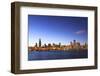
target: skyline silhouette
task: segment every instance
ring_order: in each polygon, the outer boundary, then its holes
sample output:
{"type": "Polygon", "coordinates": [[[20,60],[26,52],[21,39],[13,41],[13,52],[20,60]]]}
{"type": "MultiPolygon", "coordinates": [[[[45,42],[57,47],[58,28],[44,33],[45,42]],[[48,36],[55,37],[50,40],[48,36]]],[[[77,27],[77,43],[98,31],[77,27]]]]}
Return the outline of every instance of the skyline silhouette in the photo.
{"type": "Polygon", "coordinates": [[[33,46],[28,46],[28,50],[29,52],[34,51],[74,51],[72,50],[76,51],[74,50],[80,51],[89,49],[88,48],[88,44],[86,43],[82,44],[79,42],[75,40],[69,42],[71,43],[68,45],[62,45],[60,41],[59,44],[51,43],[46,44],[42,44],[42,42],[40,38],[39,41],[33,46]]]}

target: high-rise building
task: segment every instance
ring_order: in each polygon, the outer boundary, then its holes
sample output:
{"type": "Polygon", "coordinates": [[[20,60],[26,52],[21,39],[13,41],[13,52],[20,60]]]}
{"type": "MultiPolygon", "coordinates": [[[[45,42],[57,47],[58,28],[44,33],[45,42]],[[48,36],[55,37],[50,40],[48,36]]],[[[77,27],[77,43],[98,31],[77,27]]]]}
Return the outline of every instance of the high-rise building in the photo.
{"type": "Polygon", "coordinates": [[[46,43],[45,45],[44,43],[44,47],[47,47],[46,43]]]}
{"type": "Polygon", "coordinates": [[[85,41],[84,48],[87,48],[88,46],[86,42],[85,41]]]}
{"type": "Polygon", "coordinates": [[[51,44],[49,42],[48,47],[51,47],[51,44]]]}
{"type": "Polygon", "coordinates": [[[61,43],[59,41],[59,47],[61,47],[61,43]]]}
{"type": "Polygon", "coordinates": [[[73,48],[76,49],[76,40],[73,40],[73,48]]]}
{"type": "Polygon", "coordinates": [[[39,39],[39,47],[41,47],[41,39],[39,39]]]}
{"type": "Polygon", "coordinates": [[[71,47],[73,44],[71,41],[70,43],[71,47]]]}
{"type": "Polygon", "coordinates": [[[80,42],[77,42],[76,45],[76,49],[80,49],[80,42]]]}
{"type": "Polygon", "coordinates": [[[73,46],[73,43],[71,41],[70,43],[70,47],[72,50],[73,46]]]}
{"type": "Polygon", "coordinates": [[[37,47],[37,43],[36,42],[35,47],[37,47]]]}
{"type": "Polygon", "coordinates": [[[51,44],[54,46],[55,46],[55,43],[51,44]]]}
{"type": "Polygon", "coordinates": [[[73,44],[76,45],[76,40],[73,40],[73,44]]]}

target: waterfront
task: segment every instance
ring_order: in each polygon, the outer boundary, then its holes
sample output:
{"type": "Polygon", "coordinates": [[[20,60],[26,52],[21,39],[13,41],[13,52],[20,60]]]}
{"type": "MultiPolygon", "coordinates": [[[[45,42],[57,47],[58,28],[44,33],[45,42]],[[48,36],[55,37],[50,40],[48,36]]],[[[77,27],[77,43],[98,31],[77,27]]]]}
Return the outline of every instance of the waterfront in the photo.
{"type": "Polygon", "coordinates": [[[38,15],[28,15],[28,51],[27,49],[28,53],[28,59],[29,61],[34,60],[47,60],[64,59],[70,59],[83,58],[87,58],[88,56],[88,27],[87,29],[88,23],[88,18],[86,17],[80,17],[64,16],[54,16],[38,15]]]}
{"type": "Polygon", "coordinates": [[[87,50],[88,45],[87,44],[87,43],[82,44],[84,45],[80,44],[80,42],[76,42],[76,40],[72,40],[74,41],[69,43],[71,44],[67,45],[61,45],[60,41],[59,44],[52,43],[51,45],[51,43],[47,44],[43,44],[43,46],[40,38],[39,40],[39,44],[37,43],[36,42],[35,46],[28,47],[28,51],[52,51],[50,50],[55,51],[60,51],[64,50],[62,51],[75,50],[79,50],[77,51],[82,50],[87,50]]]}
{"type": "Polygon", "coordinates": [[[88,50],[84,50],[76,51],[78,50],[68,51],[61,51],[63,50],[58,51],[54,51],[50,50],[52,51],[32,51],[28,52],[28,59],[29,61],[34,60],[49,60],[62,59],[71,59],[84,58],[88,58],[88,50]]]}

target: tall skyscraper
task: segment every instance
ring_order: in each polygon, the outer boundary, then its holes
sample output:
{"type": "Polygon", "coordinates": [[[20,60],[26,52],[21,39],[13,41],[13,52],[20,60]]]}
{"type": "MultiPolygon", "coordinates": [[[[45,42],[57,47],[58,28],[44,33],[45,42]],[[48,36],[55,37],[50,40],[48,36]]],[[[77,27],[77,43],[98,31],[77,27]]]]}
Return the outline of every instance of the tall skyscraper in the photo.
{"type": "Polygon", "coordinates": [[[39,47],[41,47],[41,39],[39,39],[39,47]]]}
{"type": "Polygon", "coordinates": [[[35,47],[37,47],[37,43],[36,42],[35,47]]]}
{"type": "Polygon", "coordinates": [[[73,44],[76,45],[76,40],[73,40],[73,44]]]}
{"type": "Polygon", "coordinates": [[[70,43],[70,47],[72,50],[73,46],[73,43],[71,41],[70,43]]]}
{"type": "Polygon", "coordinates": [[[73,48],[76,49],[76,40],[73,40],[73,48]]]}
{"type": "Polygon", "coordinates": [[[85,41],[84,48],[87,48],[88,46],[86,42],[85,41]]]}
{"type": "Polygon", "coordinates": [[[59,41],[59,47],[61,47],[61,43],[59,41]]]}

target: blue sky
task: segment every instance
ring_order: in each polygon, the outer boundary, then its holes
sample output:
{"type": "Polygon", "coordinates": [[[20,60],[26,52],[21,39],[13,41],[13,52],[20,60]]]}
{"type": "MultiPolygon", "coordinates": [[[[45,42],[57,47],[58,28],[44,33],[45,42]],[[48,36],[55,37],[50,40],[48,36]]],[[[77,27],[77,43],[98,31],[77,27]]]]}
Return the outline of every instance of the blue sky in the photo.
{"type": "Polygon", "coordinates": [[[40,37],[43,45],[45,42],[46,44],[50,43],[54,43],[59,44],[57,43],[62,42],[60,43],[66,45],[70,43],[70,41],[77,40],[77,41],[82,43],[82,44],[88,41],[87,40],[88,34],[87,36],[88,28],[88,18],[86,17],[79,17],[63,16],[52,16],[36,15],[28,15],[28,30],[29,38],[28,36],[29,41],[28,39],[29,43],[29,46],[31,46],[35,45],[36,41],[38,43],[40,37]]]}

